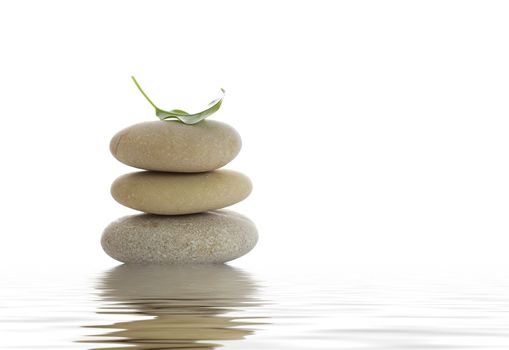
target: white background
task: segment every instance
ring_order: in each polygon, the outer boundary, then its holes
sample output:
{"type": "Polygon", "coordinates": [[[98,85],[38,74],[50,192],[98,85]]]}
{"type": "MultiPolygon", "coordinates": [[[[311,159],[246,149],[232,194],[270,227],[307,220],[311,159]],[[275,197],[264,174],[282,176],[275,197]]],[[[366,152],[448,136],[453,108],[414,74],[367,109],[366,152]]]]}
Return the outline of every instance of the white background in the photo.
{"type": "Polygon", "coordinates": [[[165,108],[201,108],[225,87],[227,93],[221,110],[211,117],[233,125],[242,135],[244,146],[239,156],[227,166],[250,175],[255,187],[251,197],[232,208],[250,217],[259,226],[260,242],[252,252],[232,264],[243,267],[324,264],[331,266],[427,263],[508,263],[509,205],[509,3],[500,1],[180,1],[3,1],[0,5],[0,126],[1,192],[0,263],[3,269],[15,270],[20,265],[69,267],[77,265],[113,266],[117,263],[103,253],[99,241],[103,228],[118,217],[133,213],[110,198],[109,185],[117,176],[132,170],[116,161],[109,153],[109,140],[118,130],[138,122],[156,119],[152,109],[129,79],[133,73],[156,103],[165,108]]]}

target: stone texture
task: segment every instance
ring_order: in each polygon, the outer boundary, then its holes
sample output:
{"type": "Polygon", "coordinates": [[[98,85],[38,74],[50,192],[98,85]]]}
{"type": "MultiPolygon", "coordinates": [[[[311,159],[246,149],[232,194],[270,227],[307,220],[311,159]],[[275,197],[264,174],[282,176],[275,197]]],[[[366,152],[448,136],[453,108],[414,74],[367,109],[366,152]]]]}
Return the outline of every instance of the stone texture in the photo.
{"type": "Polygon", "coordinates": [[[151,264],[223,263],[237,258],[247,253],[255,246],[258,237],[255,225],[247,218],[237,213],[229,211],[215,211],[199,214],[176,216],[165,216],[142,214],[124,217],[110,224],[104,231],[101,242],[103,248],[108,255],[117,260],[126,263],[151,264]]]}
{"type": "Polygon", "coordinates": [[[249,178],[238,172],[227,170],[217,170],[211,172],[187,174],[152,172],[143,171],[123,175],[115,180],[111,188],[111,193],[115,200],[128,207],[148,213],[164,215],[176,215],[196,213],[223,208],[244,200],[250,194],[252,187],[249,178]]]}
{"type": "Polygon", "coordinates": [[[194,125],[188,125],[173,121],[153,121],[136,124],[120,131],[111,139],[110,150],[114,157],[124,164],[134,167],[147,170],[171,172],[203,172],[217,169],[225,165],[235,158],[241,149],[241,139],[236,130],[227,124],[211,120],[206,120],[194,125]]]}

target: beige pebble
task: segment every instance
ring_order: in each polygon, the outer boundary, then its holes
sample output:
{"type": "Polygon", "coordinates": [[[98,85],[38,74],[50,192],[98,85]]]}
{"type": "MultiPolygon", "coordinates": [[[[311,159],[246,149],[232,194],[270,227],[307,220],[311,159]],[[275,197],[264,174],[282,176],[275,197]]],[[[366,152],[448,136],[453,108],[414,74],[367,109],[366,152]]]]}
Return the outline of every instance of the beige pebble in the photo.
{"type": "Polygon", "coordinates": [[[237,258],[249,252],[256,244],[258,237],[255,225],[247,218],[237,213],[229,211],[214,211],[200,214],[176,216],[165,216],[146,214],[135,215],[124,217],[110,224],[103,233],[101,243],[103,248],[108,255],[117,260],[126,263],[151,264],[223,263],[237,258]]]}
{"type": "Polygon", "coordinates": [[[241,201],[249,195],[252,189],[251,182],[248,177],[238,172],[227,170],[218,170],[210,172],[187,174],[152,172],[145,171],[126,174],[116,179],[111,186],[111,194],[116,201],[127,207],[148,213],[164,215],[172,215],[189,214],[224,208],[241,201]]]}
{"type": "Polygon", "coordinates": [[[227,124],[211,120],[206,120],[194,125],[188,125],[174,121],[154,121],[135,124],[120,131],[113,137],[110,143],[110,150],[114,157],[124,164],[134,167],[147,170],[171,172],[203,172],[217,169],[225,165],[234,159],[241,149],[241,139],[236,130],[227,124]]]}

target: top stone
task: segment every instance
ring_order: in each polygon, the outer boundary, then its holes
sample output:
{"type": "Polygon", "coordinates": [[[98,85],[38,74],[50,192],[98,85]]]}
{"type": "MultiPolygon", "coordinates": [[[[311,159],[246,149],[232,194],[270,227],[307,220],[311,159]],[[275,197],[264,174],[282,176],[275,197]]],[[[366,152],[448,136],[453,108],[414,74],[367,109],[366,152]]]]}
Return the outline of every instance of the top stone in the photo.
{"type": "Polygon", "coordinates": [[[133,167],[147,170],[169,172],[203,172],[217,169],[225,165],[235,158],[241,148],[241,139],[237,131],[227,124],[211,120],[205,120],[197,124],[189,125],[172,121],[154,121],[135,124],[120,131],[113,137],[110,143],[110,151],[116,159],[125,164],[133,167]]]}

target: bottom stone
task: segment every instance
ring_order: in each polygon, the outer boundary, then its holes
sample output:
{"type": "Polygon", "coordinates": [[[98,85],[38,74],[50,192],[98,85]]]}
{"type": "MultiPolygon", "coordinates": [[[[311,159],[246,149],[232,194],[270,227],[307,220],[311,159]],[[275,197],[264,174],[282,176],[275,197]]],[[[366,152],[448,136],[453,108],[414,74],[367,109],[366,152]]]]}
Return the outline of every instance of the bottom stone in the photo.
{"type": "Polygon", "coordinates": [[[104,231],[101,241],[104,251],[113,258],[124,263],[157,264],[223,263],[241,257],[250,251],[256,244],[258,237],[256,228],[252,221],[241,215],[231,211],[219,210],[204,213],[174,216],[164,216],[148,214],[142,214],[123,217],[110,224],[104,231]]]}

